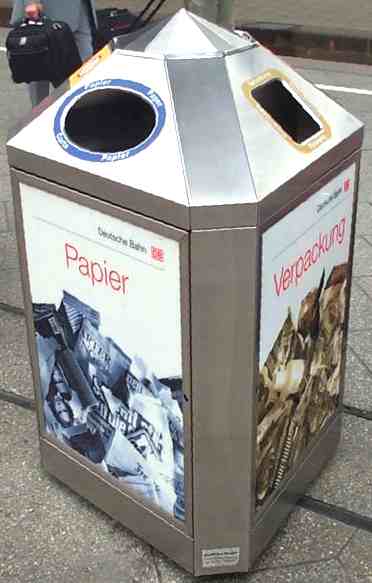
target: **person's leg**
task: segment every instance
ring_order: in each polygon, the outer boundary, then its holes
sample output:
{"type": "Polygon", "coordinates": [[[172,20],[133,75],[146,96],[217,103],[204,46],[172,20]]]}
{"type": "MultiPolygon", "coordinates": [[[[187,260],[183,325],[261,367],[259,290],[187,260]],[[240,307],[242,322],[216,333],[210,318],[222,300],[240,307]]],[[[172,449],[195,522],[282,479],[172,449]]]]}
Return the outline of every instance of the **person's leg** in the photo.
{"type": "Polygon", "coordinates": [[[49,81],[36,81],[28,84],[28,88],[31,101],[32,107],[34,107],[40,103],[43,99],[49,95],[49,81]]]}
{"type": "Polygon", "coordinates": [[[93,53],[93,43],[91,26],[90,19],[86,2],[83,0],[81,2],[81,9],[80,14],[79,25],[77,29],[74,33],[75,38],[76,42],[81,58],[83,62],[89,58],[93,53]]]}

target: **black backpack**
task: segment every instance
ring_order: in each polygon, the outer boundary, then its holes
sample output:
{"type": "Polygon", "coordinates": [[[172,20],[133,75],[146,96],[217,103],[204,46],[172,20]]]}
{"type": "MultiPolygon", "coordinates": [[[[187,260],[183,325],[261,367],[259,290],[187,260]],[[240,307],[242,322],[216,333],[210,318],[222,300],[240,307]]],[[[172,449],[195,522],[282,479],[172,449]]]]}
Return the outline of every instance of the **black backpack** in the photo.
{"type": "Polygon", "coordinates": [[[6,46],[8,59],[13,81],[17,83],[40,81],[49,81],[56,87],[72,74],[82,63],[73,33],[67,23],[54,21],[43,17],[35,21],[27,19],[10,31],[6,40],[6,46]]]}

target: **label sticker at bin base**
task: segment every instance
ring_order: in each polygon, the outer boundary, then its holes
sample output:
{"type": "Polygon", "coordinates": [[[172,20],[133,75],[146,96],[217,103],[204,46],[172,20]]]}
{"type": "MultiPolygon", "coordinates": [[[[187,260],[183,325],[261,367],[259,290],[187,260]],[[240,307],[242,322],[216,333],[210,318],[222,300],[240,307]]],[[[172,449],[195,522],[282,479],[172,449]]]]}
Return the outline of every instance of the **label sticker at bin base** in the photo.
{"type": "Polygon", "coordinates": [[[240,555],[240,547],[229,547],[225,548],[206,549],[202,550],[202,567],[205,568],[224,567],[231,566],[235,566],[239,563],[240,555]]]}

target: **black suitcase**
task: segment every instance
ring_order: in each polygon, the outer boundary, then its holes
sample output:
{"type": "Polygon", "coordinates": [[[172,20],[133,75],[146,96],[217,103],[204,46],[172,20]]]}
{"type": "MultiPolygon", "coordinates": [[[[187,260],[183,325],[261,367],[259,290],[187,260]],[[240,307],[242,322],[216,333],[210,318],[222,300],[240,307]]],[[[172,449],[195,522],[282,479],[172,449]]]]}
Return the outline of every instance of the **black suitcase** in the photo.
{"type": "Polygon", "coordinates": [[[126,9],[106,8],[97,11],[97,22],[98,26],[97,37],[97,42],[101,47],[111,41],[116,36],[122,35],[127,33],[133,23],[136,19],[136,17],[133,13],[126,9]]]}
{"type": "Polygon", "coordinates": [[[159,0],[156,6],[146,18],[144,17],[156,0],[149,0],[140,13],[136,15],[126,9],[109,8],[103,9],[97,11],[97,27],[95,39],[95,49],[98,50],[113,39],[115,37],[133,32],[149,24],[151,20],[165,2],[167,0],[159,0]]]}
{"type": "Polygon", "coordinates": [[[53,21],[42,17],[40,20],[34,21],[27,19],[10,31],[6,40],[7,55],[13,81],[19,83],[37,81],[50,81],[56,88],[82,64],[78,49],[72,31],[66,23],[53,21]]]}

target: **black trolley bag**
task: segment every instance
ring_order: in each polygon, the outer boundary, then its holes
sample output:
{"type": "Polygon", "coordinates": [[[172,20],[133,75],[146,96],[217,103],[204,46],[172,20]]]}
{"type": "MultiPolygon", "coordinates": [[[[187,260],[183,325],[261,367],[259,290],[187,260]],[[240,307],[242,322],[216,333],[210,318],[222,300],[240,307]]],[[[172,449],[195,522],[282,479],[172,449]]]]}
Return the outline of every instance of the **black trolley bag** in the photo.
{"type": "Polygon", "coordinates": [[[11,30],[7,37],[6,42],[7,55],[13,81],[17,83],[27,83],[35,81],[50,81],[55,88],[80,67],[82,63],[74,36],[68,24],[51,20],[44,17],[38,20],[25,19],[22,23],[11,30]]]}
{"type": "Polygon", "coordinates": [[[97,10],[97,17],[98,27],[96,31],[95,42],[95,47],[97,51],[117,36],[128,34],[148,25],[157,12],[167,0],[159,0],[153,10],[146,16],[146,14],[155,2],[155,0],[149,0],[141,12],[137,15],[126,9],[108,8],[97,10]]]}
{"type": "Polygon", "coordinates": [[[98,25],[97,30],[96,42],[99,47],[103,46],[112,40],[116,36],[126,34],[132,24],[136,20],[136,16],[133,13],[126,9],[110,8],[104,8],[106,9],[97,10],[97,21],[98,25]]]}

